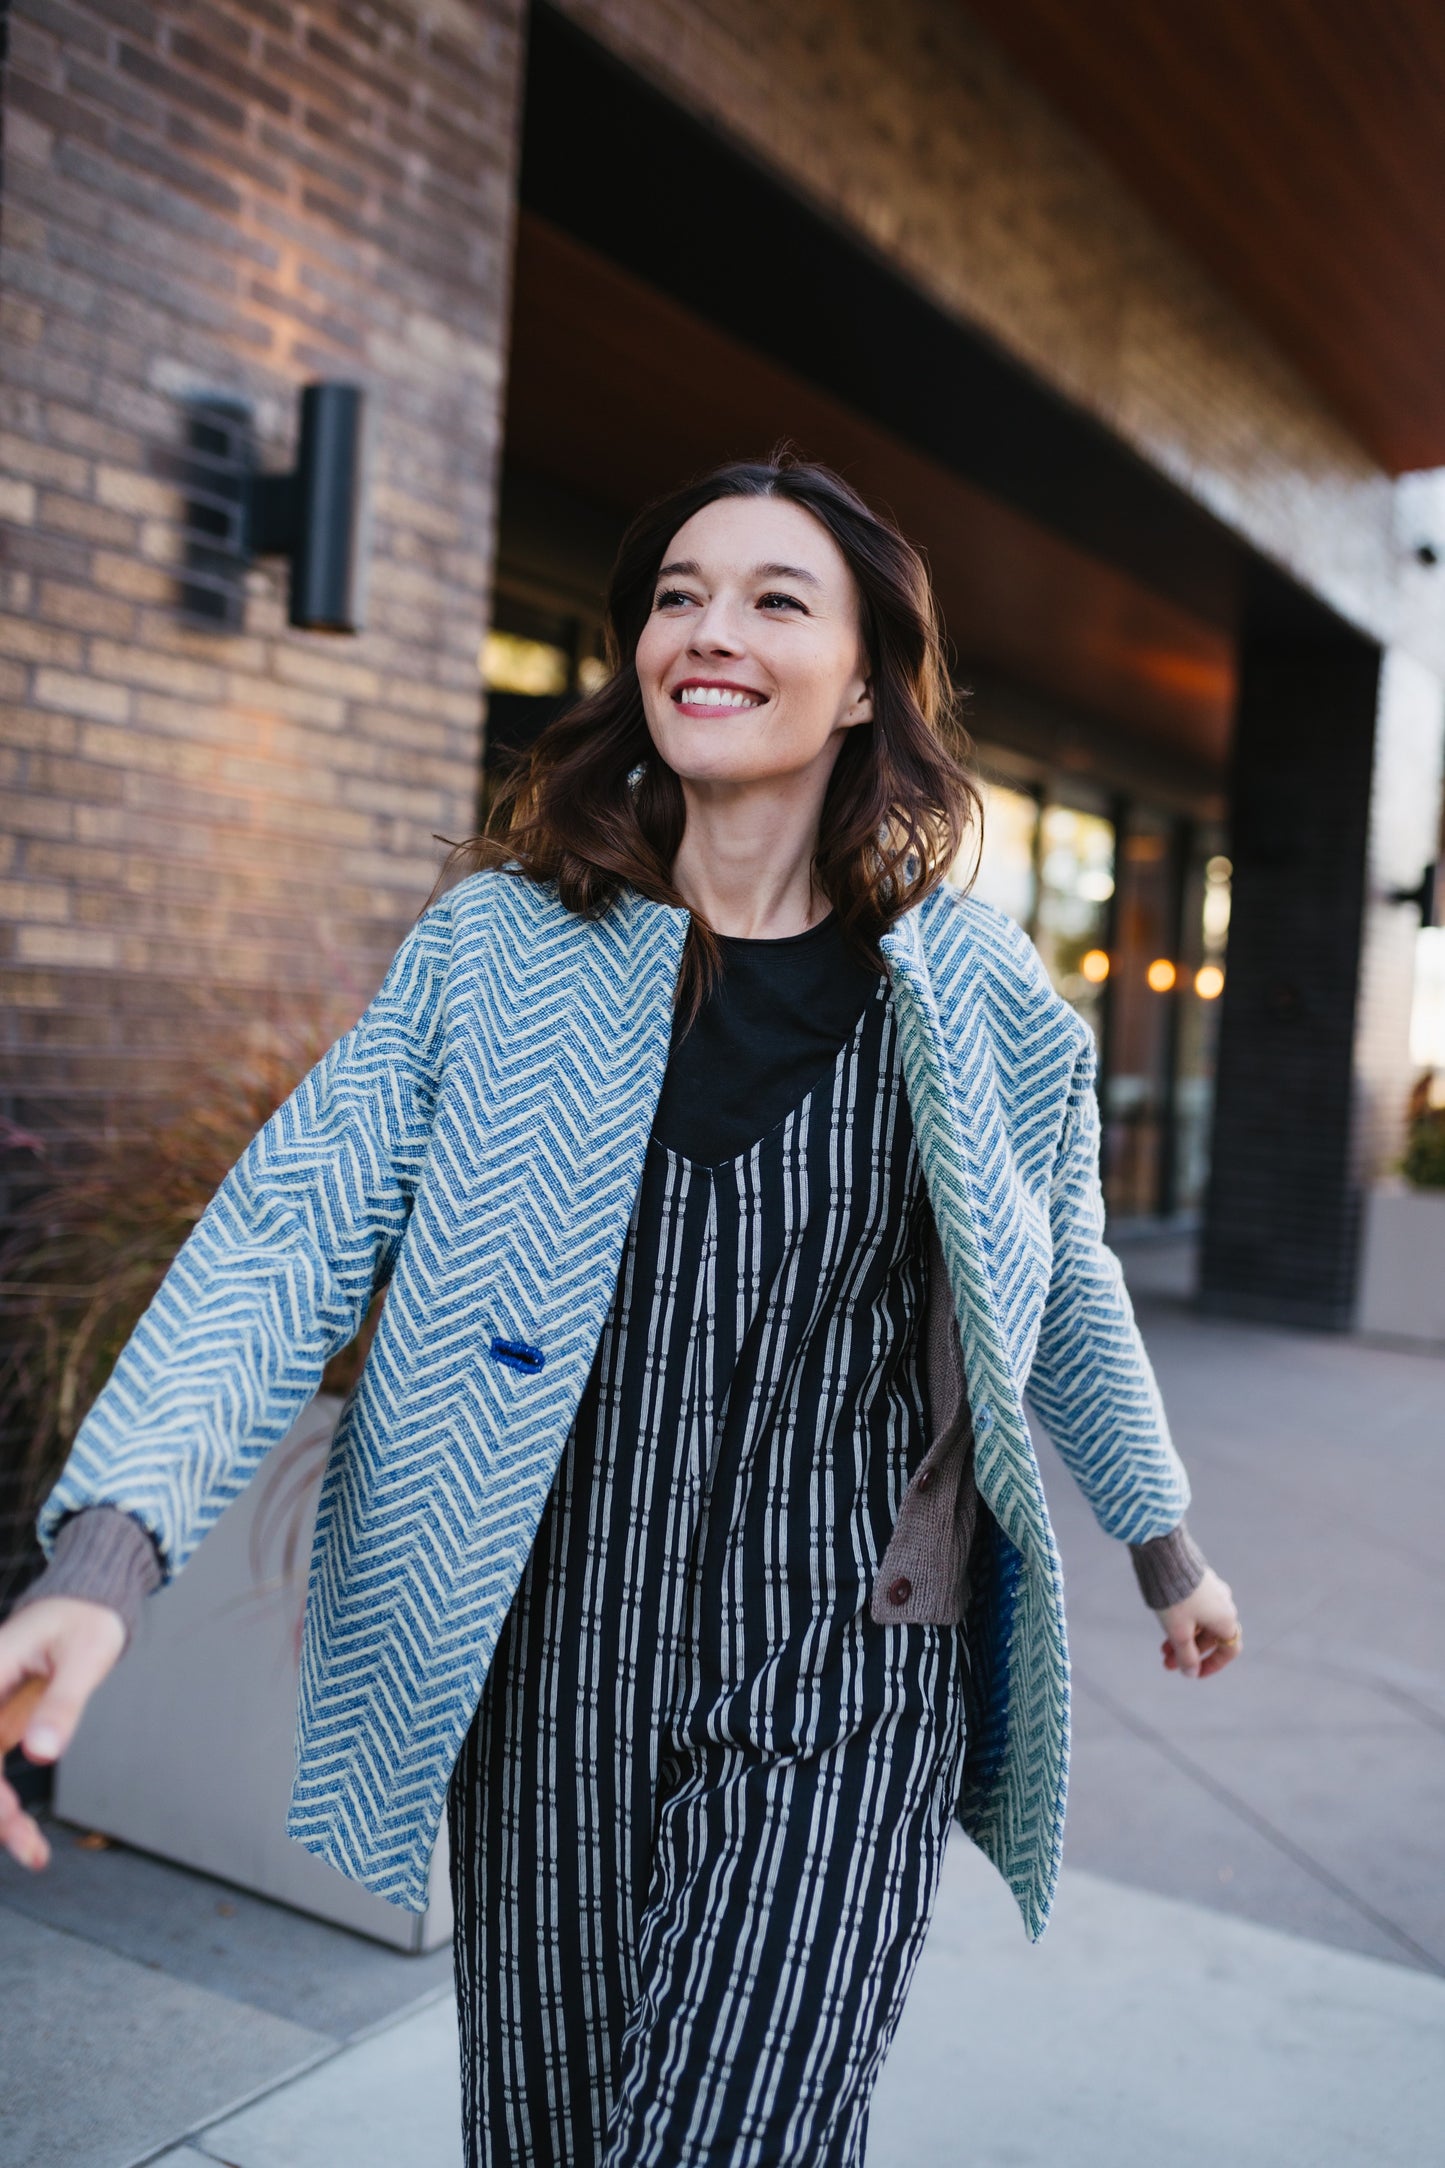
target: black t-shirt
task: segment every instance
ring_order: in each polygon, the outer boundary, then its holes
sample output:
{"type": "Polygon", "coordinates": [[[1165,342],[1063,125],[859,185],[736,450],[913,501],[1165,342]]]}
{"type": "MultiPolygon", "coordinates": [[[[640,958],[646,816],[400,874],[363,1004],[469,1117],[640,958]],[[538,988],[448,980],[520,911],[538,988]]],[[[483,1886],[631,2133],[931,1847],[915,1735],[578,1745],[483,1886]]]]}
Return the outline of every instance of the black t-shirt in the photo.
{"type": "Polygon", "coordinates": [[[678,1016],[652,1135],[696,1165],[717,1165],[740,1155],[778,1124],[829,1070],[880,983],[880,975],[847,948],[834,912],[803,934],[774,940],[719,936],[723,971],[690,1030],[678,1016]]]}

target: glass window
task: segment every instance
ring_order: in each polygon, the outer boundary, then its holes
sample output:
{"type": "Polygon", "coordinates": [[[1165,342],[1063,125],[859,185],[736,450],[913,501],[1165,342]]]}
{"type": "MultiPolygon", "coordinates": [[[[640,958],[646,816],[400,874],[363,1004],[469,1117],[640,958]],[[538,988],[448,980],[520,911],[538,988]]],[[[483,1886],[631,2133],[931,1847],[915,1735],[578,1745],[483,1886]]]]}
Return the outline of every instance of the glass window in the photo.
{"type": "MultiPolygon", "coordinates": [[[[1003,910],[1027,928],[1033,923],[1036,898],[1036,852],[1040,815],[1038,801],[1032,793],[994,783],[980,783],[984,806],[982,847],[972,893],[1003,910]]],[[[972,837],[962,855],[957,876],[964,880],[972,869],[976,846],[972,837]]]]}
{"type": "MultiPolygon", "coordinates": [[[[1205,963],[1220,965],[1227,945],[1231,906],[1232,862],[1225,856],[1216,852],[1208,858],[1203,867],[1203,890],[1200,914],[1201,944],[1205,963]]],[[[1212,993],[1205,998],[1216,998],[1212,993]]]]}
{"type": "Polygon", "coordinates": [[[1177,886],[1178,864],[1168,820],[1133,806],[1122,845],[1110,980],[1109,1069],[1103,1088],[1105,1193],[1110,1212],[1126,1218],[1154,1214],[1164,1205],[1167,1103],[1180,974],[1177,886]]]}
{"type": "Polygon", "coordinates": [[[1035,940],[1055,987],[1099,1033],[1109,968],[1109,934],[1114,883],[1115,832],[1113,823],[1096,813],[1052,803],[1044,808],[1040,820],[1035,940]]]}
{"type": "Polygon", "coordinates": [[[538,696],[554,696],[568,691],[571,677],[571,656],[562,646],[495,628],[486,634],[480,661],[483,681],[490,691],[538,696]]]}
{"type": "Polygon", "coordinates": [[[1232,863],[1217,847],[1217,838],[1207,835],[1199,840],[1186,877],[1177,1071],[1175,1093],[1174,1206],[1185,1213],[1202,1207],[1207,1178],[1220,996],[1223,992],[1231,899],[1232,863]]]}
{"type": "Polygon", "coordinates": [[[1445,927],[1426,927],[1417,934],[1413,1001],[1410,1031],[1411,1061],[1420,1069],[1436,1073],[1445,1080],[1445,927]]]}
{"type": "Polygon", "coordinates": [[[486,746],[481,815],[483,819],[494,779],[527,751],[544,727],[569,706],[578,693],[594,692],[608,675],[601,653],[601,625],[565,606],[551,607],[534,590],[521,594],[500,581],[493,597],[493,624],[481,647],[477,662],[486,694],[486,746]]]}
{"type": "MultiPolygon", "coordinates": [[[[1220,848],[1221,832],[1133,801],[1113,820],[1114,805],[1078,782],[1063,785],[1085,802],[1063,803],[1015,784],[983,782],[984,828],[973,892],[1008,912],[1032,935],[1055,987],[1092,1027],[1102,1053],[1100,1093],[1104,1130],[1103,1175],[1108,1210],[1116,1219],[1191,1212],[1202,1204],[1207,1175],[1216,1041],[1230,918],[1232,866],[1220,848]]],[[[974,846],[969,844],[953,873],[962,882],[973,869],[974,846]]]]}

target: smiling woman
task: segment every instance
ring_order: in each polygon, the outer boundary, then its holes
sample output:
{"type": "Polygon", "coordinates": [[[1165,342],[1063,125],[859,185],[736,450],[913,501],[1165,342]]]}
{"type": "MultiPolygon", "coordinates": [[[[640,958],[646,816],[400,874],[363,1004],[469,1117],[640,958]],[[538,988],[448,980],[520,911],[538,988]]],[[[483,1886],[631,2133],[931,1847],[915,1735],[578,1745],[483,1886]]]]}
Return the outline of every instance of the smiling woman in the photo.
{"type": "MultiPolygon", "coordinates": [[[[125,1636],[110,1600],[179,1566],[385,1285],[373,1348],[335,1433],[312,1570],[291,1834],[395,1901],[422,1904],[440,1814],[449,1819],[467,2168],[861,2167],[871,2094],[921,1951],[955,1817],[1000,1866],[1034,1936],[1048,1920],[1062,1843],[1070,1699],[1061,1571],[1023,1402],[1026,1390],[1166,1628],[1165,1664],[1198,1679],[1223,1669],[1242,1645],[1232,1599],[1183,1528],[1188,1489],[1116,1265],[1103,1246],[1093,1039],[1005,914],[945,883],[976,816],[921,555],[830,470],[779,458],[723,468],[642,513],[623,542],[609,596],[610,679],[549,726],[409,938],[370,1009],[256,1137],[189,1239],[85,1423],[41,1521],[54,1562],[0,1638],[0,1700],[37,1670],[54,1680],[27,1719],[27,1746],[55,1755],[125,1636]]],[[[0,1784],[0,1841],[33,1866],[40,1833],[0,1784]]]]}
{"type": "MultiPolygon", "coordinates": [[[[670,1039],[609,1316],[554,1489],[449,1789],[468,2168],[498,2163],[860,2162],[871,2090],[922,1943],[953,1811],[990,1847],[985,1798],[1015,1752],[1054,1751],[1021,1683],[989,1685],[987,1649],[1054,1586],[972,1452],[993,1426],[974,1299],[950,1290],[951,1199],[974,1163],[993,1169],[979,1211],[986,1254],[1004,1257],[1028,1214],[1047,1215],[1056,1271],[1031,1387],[1061,1441],[1097,1420],[1114,1455],[1133,1410],[1148,1412],[1121,1516],[1091,1492],[1105,1524],[1130,1537],[1144,1595],[1165,1620],[1165,1665],[1207,1676],[1238,1650],[1232,1601],[1177,1519],[1187,1493],[1115,1269],[1100,1249],[1092,1038],[1048,988],[1035,953],[985,905],[965,922],[944,873],[975,855],[979,820],[926,567],[914,547],[830,470],[780,456],[723,467],[645,509],[623,539],[606,604],[610,679],[553,721],[450,867],[554,892],[565,912],[615,927],[629,893],[678,921],[670,1039]],[[939,990],[931,1026],[909,999],[909,952],[939,990]],[[972,1098],[981,1075],[1009,1077],[1010,1117],[972,1098]],[[966,1152],[946,1168],[939,1143],[950,1123],[968,1133],[966,1152]],[[941,1096],[929,1068],[941,1044],[954,1064],[941,1096]],[[1000,1202],[1001,1168],[1019,1173],[1019,1198],[1000,1202]]],[[[1036,1811],[1016,1800],[996,1811],[1015,1830],[1036,1811]]]]}
{"type": "Polygon", "coordinates": [[[888,926],[933,890],[966,847],[980,801],[970,778],[932,590],[920,553],[835,473],[782,451],[766,461],[727,464],[642,510],[622,539],[607,598],[608,681],[547,727],[525,763],[499,789],[485,832],[453,848],[439,887],[460,871],[508,865],[536,879],[554,879],[568,909],[595,916],[625,887],[692,913],[678,996],[692,1014],[720,968],[717,937],[802,932],[830,909],[850,951],[881,969],[878,940],[888,926]],[[782,831],[806,838],[806,851],[777,849],[782,831]]]}

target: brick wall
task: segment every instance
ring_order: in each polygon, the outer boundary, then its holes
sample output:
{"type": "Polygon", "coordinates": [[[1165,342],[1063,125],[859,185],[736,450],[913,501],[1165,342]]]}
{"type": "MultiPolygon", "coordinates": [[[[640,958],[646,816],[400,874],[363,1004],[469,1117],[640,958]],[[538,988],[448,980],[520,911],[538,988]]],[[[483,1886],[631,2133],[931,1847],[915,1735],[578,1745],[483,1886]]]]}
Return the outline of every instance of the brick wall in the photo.
{"type": "Polygon", "coordinates": [[[945,308],[986,330],[1043,379],[1099,418],[1198,500],[1364,630],[1445,672],[1445,632],[1437,575],[1413,563],[1395,530],[1393,486],[1310,386],[1005,58],[958,0],[661,0],[554,0],[567,16],[691,108],[708,114],[816,201],[863,234],[945,308]]]}
{"type": "Polygon", "coordinates": [[[164,1088],[168,1060],[229,1005],[247,1016],[277,1004],[344,1023],[360,1008],[429,888],[440,854],[431,837],[471,827],[481,720],[476,653],[487,609],[513,210],[521,0],[318,0],[14,0],[4,92],[5,170],[0,340],[0,995],[5,1015],[0,1111],[70,1137],[122,1118],[129,1094],[164,1088]],[[248,574],[233,626],[191,625],[176,605],[188,550],[185,463],[196,399],[243,401],[266,466],[291,463],[297,385],[316,375],[366,384],[376,421],[369,625],[360,637],[334,639],[287,629],[283,567],[272,561],[248,574]]]}

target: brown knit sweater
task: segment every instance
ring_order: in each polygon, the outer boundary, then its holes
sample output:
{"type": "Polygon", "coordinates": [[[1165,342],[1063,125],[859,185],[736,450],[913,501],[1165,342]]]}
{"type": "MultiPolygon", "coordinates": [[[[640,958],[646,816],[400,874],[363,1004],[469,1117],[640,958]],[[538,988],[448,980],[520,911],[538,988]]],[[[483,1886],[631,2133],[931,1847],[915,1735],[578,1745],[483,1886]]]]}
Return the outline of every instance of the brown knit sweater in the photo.
{"type": "MultiPolygon", "coordinates": [[[[148,1531],[128,1514],[112,1507],[93,1507],[71,1517],[61,1527],[51,1562],[20,1598],[15,1610],[49,1596],[66,1596],[105,1604],[119,1614],[125,1626],[127,1647],[133,1637],[144,1600],[160,1586],[163,1577],[159,1556],[148,1531]]],[[[1207,1569],[1203,1556],[1183,1521],[1174,1530],[1151,1541],[1129,1547],[1135,1571],[1146,1604],[1159,1611],[1191,1595],[1207,1569]]]]}

